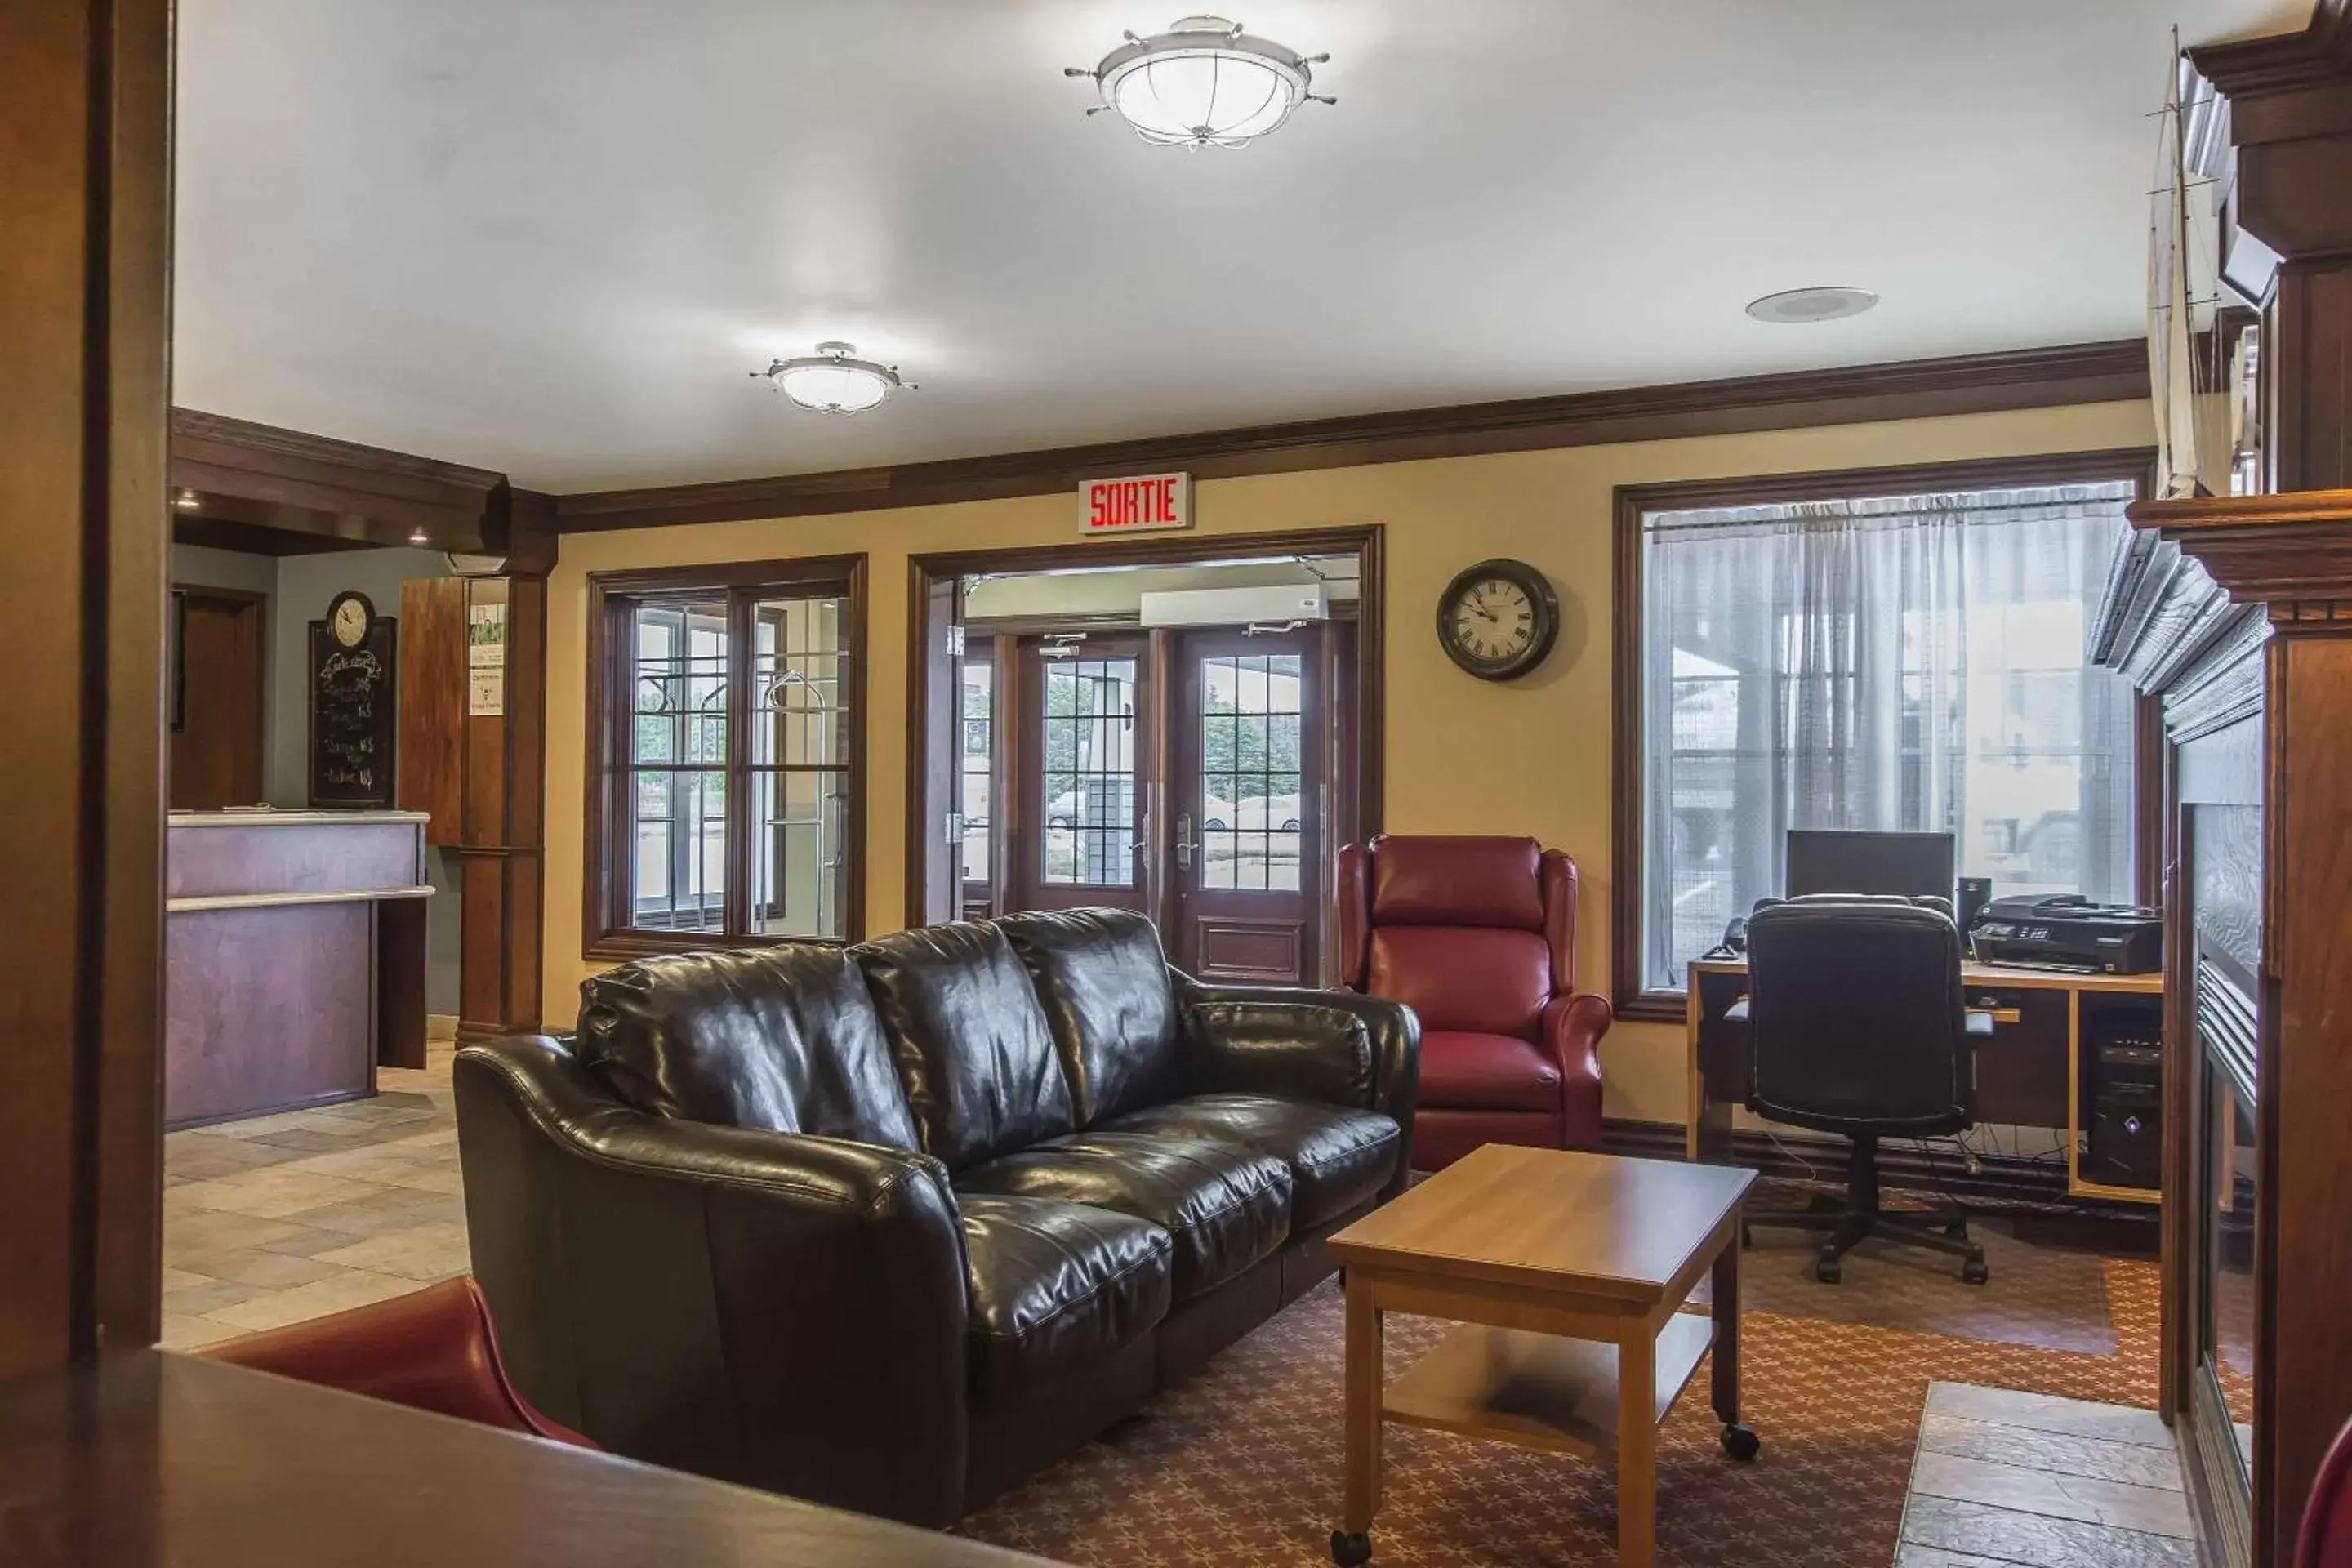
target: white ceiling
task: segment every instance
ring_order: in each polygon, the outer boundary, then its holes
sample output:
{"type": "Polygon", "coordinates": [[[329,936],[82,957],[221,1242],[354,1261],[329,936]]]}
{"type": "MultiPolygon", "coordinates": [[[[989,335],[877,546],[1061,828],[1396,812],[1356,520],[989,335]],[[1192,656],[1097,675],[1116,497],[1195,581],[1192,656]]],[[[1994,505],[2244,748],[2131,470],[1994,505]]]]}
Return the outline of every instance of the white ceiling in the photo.
{"type": "Polygon", "coordinates": [[[2190,42],[2301,26],[2308,0],[1238,0],[1251,30],[1333,58],[1317,84],[1338,96],[1244,151],[1192,153],[1144,145],[1059,71],[1174,18],[1180,0],[180,0],[176,403],[493,468],[553,490],[732,478],[967,455],[1289,419],[2134,336],[2142,329],[2144,233],[2170,23],[2190,42]],[[921,388],[849,419],[800,412],[746,373],[835,336],[899,365],[921,388]],[[1870,315],[1813,327],[1765,326],[1741,314],[1751,297],[1811,283],[1859,283],[1885,296],[1870,315]]]}

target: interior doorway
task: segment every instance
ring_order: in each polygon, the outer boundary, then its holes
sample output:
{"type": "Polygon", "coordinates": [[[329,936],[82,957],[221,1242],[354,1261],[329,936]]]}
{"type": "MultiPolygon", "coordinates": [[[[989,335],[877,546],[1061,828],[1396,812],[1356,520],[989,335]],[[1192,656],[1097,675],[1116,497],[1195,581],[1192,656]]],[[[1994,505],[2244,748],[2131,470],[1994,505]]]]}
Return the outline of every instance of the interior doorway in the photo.
{"type": "Polygon", "coordinates": [[[1314,985],[1327,975],[1332,868],[1339,846],[1377,827],[1380,622],[1378,529],[1219,541],[1149,542],[918,560],[914,603],[931,607],[914,635],[932,642],[914,666],[921,714],[909,769],[921,807],[909,817],[909,921],[1100,905],[1139,910],[1160,926],[1173,963],[1207,980],[1314,985]],[[1224,592],[1286,584],[1308,588],[1297,613],[1259,618],[1243,613],[1221,623],[1224,592]]]}
{"type": "Polygon", "coordinates": [[[173,810],[209,810],[259,804],[264,798],[264,595],[235,590],[182,585],[173,589],[169,624],[169,807],[173,810]]]}

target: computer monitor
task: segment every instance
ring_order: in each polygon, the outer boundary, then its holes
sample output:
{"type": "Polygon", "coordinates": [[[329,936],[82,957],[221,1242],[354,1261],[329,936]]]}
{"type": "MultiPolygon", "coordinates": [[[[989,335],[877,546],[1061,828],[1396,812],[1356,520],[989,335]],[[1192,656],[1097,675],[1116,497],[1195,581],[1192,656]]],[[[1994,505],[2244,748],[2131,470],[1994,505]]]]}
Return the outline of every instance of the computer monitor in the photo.
{"type": "Polygon", "coordinates": [[[1950,833],[1851,831],[1790,829],[1786,837],[1785,893],[1789,897],[1827,893],[1885,894],[1953,899],[1956,871],[1955,838],[1950,833]]]}

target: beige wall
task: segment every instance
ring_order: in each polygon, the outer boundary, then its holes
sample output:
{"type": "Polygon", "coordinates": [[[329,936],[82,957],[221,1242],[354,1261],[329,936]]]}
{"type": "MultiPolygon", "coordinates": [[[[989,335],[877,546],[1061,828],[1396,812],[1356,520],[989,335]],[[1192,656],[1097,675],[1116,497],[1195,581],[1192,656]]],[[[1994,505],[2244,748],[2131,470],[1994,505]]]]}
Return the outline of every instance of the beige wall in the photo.
{"type": "MultiPolygon", "coordinates": [[[[1524,832],[1574,854],[1584,875],[1579,973],[1585,987],[1607,992],[1611,847],[1611,538],[1614,486],[2146,445],[2151,429],[2145,403],[2117,404],[1414,462],[1201,482],[1194,507],[1203,532],[1251,532],[1375,522],[1387,525],[1390,639],[1387,657],[1386,826],[1397,832],[1524,832]],[[1508,686],[1479,682],[1459,671],[1436,648],[1429,619],[1437,591],[1462,566],[1496,554],[1521,557],[1545,570],[1560,594],[1563,625],[1557,650],[1536,674],[1508,686]]],[[[1076,499],[1054,496],[805,519],[722,523],[565,537],[549,594],[547,714],[546,1017],[566,1025],[577,1010],[576,984],[595,967],[581,960],[585,574],[593,571],[660,564],[866,552],[870,558],[866,886],[869,934],[898,928],[904,903],[907,565],[908,553],[1067,542],[1076,533],[1076,499]]],[[[1685,1113],[1680,1027],[1621,1024],[1603,1045],[1609,1114],[1678,1122],[1685,1113]]]]}

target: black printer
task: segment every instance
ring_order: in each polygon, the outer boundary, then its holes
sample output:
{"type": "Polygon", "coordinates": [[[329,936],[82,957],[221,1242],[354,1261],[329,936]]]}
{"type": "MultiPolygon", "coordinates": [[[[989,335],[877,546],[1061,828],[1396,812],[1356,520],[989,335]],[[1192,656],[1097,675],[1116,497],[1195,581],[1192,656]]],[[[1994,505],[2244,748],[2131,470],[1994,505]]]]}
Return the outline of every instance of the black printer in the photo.
{"type": "Polygon", "coordinates": [[[2088,973],[2142,973],[2159,972],[2163,965],[2163,925],[2160,911],[2131,905],[2093,903],[2079,894],[2009,896],[1993,900],[1978,913],[1968,932],[1978,962],[2088,973]]]}

